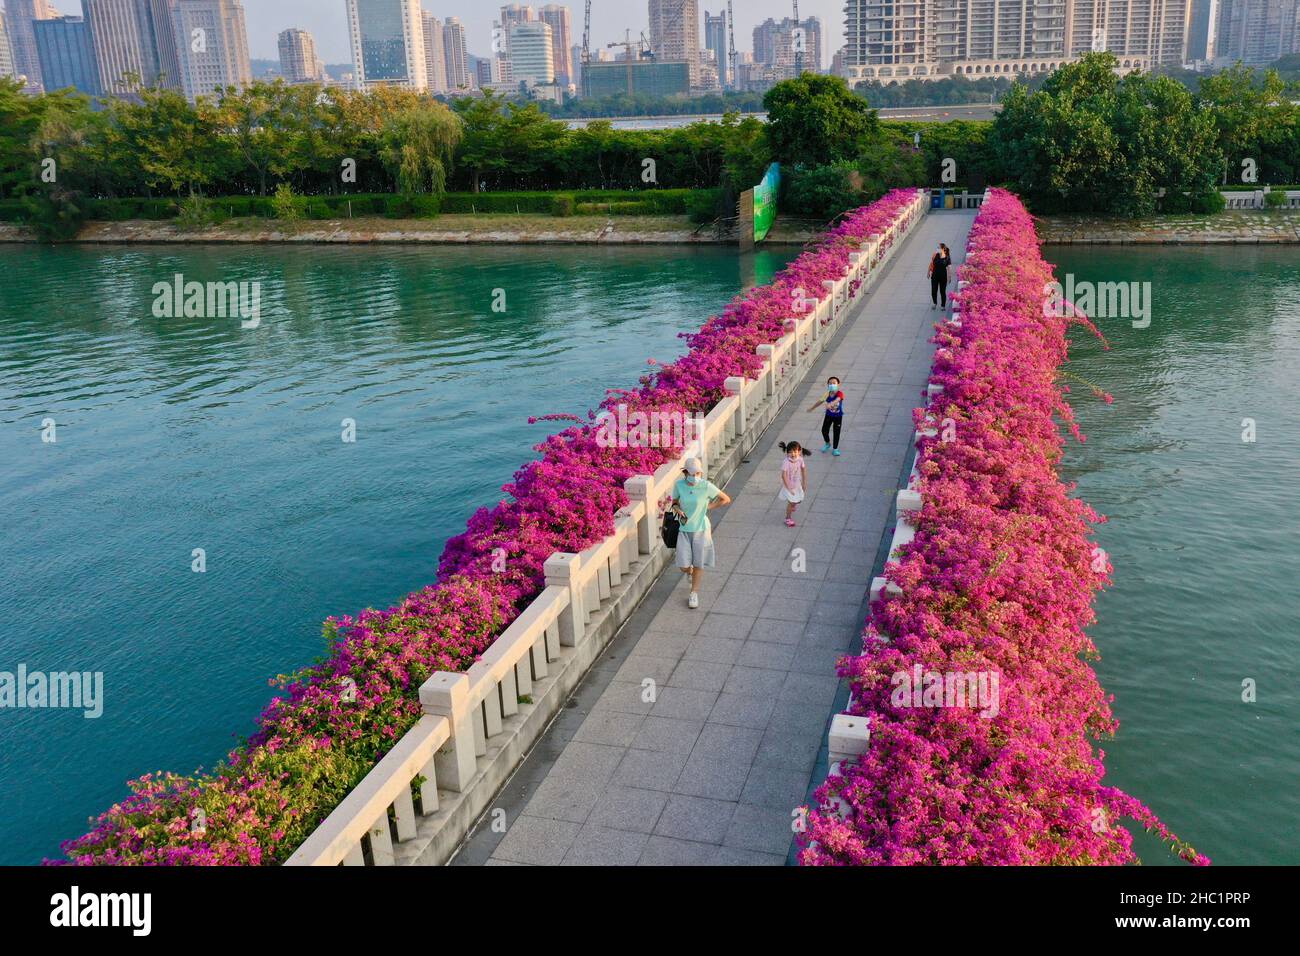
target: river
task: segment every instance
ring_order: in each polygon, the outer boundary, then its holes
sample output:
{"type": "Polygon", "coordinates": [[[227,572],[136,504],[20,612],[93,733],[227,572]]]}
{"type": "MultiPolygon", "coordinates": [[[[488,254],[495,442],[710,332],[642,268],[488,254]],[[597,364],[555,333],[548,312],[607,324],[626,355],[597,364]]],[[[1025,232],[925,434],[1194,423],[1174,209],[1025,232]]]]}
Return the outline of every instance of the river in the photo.
{"type": "Polygon", "coordinates": [[[319,627],[326,616],[385,606],[432,580],[442,547],[476,508],[499,500],[500,489],[555,424],[527,424],[530,414],[587,412],[609,387],[633,385],[651,357],[669,361],[683,350],[677,333],[697,327],[747,284],[766,281],[797,249],[743,255],[722,248],[133,246],[51,248],[0,245],[0,514],[1,671],[102,673],[103,715],[68,709],[0,709],[0,864],[36,863],[85,830],[86,820],[126,795],[125,780],[152,770],[186,771],[215,762],[245,733],[272,692],[267,679],[308,663],[324,649],[319,627]],[[187,282],[260,282],[260,319],[156,318],[153,286],[180,273],[187,282]]]}

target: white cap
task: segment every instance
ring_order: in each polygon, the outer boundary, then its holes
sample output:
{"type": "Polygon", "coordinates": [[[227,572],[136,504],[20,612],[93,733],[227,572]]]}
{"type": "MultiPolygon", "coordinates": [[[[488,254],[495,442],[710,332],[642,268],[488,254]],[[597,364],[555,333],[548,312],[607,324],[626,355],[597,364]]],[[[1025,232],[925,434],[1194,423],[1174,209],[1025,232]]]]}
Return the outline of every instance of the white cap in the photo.
{"type": "Polygon", "coordinates": [[[703,473],[704,469],[701,461],[697,458],[689,458],[685,464],[685,471],[689,474],[703,473]]]}

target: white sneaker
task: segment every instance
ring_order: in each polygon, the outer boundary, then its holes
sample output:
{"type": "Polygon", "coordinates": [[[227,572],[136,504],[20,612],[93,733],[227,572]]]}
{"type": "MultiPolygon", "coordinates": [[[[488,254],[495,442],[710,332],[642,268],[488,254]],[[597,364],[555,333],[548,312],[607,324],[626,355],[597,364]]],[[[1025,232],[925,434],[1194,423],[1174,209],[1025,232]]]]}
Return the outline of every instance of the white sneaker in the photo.
{"type": "Polygon", "coordinates": [[[699,597],[698,592],[691,591],[688,600],[688,608],[695,609],[699,607],[699,597]]]}

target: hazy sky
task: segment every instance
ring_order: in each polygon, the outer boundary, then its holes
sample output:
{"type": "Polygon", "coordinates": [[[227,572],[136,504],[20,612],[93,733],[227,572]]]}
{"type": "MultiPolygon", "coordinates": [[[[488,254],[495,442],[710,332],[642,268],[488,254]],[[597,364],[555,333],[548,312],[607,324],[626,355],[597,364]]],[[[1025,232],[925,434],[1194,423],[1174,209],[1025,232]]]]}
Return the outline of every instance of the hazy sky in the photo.
{"type": "MultiPolygon", "coordinates": [[[[278,59],[276,36],[287,27],[303,28],[315,36],[319,54],[327,63],[345,63],[351,60],[345,17],[345,0],[244,0],[252,58],[278,59]]],[[[648,33],[648,0],[592,0],[592,50],[612,41],[623,39],[625,29],[632,28],[634,39],[643,30],[648,33]]],[[[438,17],[457,16],[466,24],[470,53],[485,56],[490,48],[490,25],[502,4],[486,0],[421,0],[426,11],[438,17]]],[[[752,51],[752,27],[769,17],[781,18],[792,14],[791,0],[732,0],[736,16],[736,50],[752,51]]],[[[844,0],[804,0],[800,5],[800,17],[816,16],[821,19],[824,32],[822,54],[824,69],[842,42],[844,0]]],[[[583,5],[579,2],[567,2],[573,13],[574,44],[581,43],[583,5]]],[[[53,0],[62,14],[80,15],[79,0],[53,0]]],[[[702,20],[704,9],[716,14],[725,10],[725,0],[699,0],[702,20]]],[[[533,0],[536,8],[547,0],[533,0]]]]}

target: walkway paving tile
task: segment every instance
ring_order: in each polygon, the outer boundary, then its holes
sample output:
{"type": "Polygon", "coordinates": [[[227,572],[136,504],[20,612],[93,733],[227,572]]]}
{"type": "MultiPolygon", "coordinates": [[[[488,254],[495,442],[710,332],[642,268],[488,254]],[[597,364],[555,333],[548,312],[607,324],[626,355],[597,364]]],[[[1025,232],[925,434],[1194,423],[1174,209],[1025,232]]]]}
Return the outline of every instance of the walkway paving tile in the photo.
{"type": "Polygon", "coordinates": [[[687,580],[669,568],[611,646],[527,760],[530,772],[517,774],[496,799],[512,819],[504,836],[479,825],[465,862],[487,859],[494,864],[784,865],[792,845],[792,812],[805,801],[839,686],[835,664],[857,646],[872,572],[912,446],[912,409],[920,403],[934,347],[928,340],[941,313],[930,308],[924,270],[929,248],[945,240],[959,263],[974,212],[927,215],[865,300],[727,486],[734,504],[714,514],[718,567],[705,575],[699,609],[686,608],[687,580]],[[783,456],[775,442],[791,438],[808,445],[809,492],[792,529],[784,526],[778,474],[783,456]],[[832,373],[843,380],[848,405],[840,457],[820,453],[820,413],[806,411],[832,373]]]}

